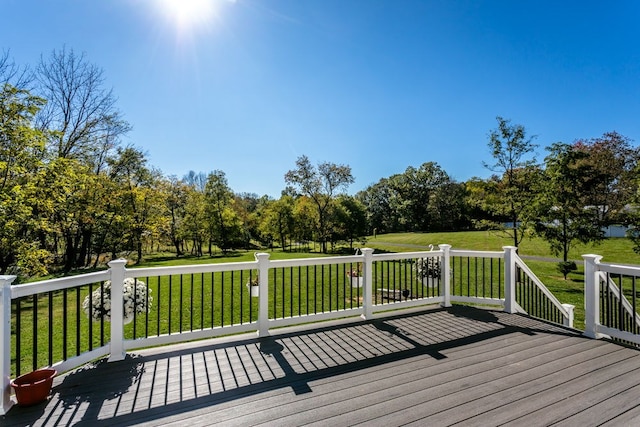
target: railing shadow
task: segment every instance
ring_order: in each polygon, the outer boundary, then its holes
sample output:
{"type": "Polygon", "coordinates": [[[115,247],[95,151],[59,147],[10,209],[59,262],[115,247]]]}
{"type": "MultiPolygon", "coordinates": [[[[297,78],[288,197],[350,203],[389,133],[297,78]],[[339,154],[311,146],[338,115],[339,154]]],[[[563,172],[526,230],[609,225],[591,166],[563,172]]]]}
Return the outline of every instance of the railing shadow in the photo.
{"type": "Polygon", "coordinates": [[[438,309],[416,314],[404,314],[371,321],[364,321],[256,339],[244,339],[171,351],[156,350],[128,357],[122,362],[108,363],[103,359],[69,374],[55,386],[53,395],[49,402],[33,408],[16,408],[11,410],[4,421],[10,425],[41,424],[48,425],[123,425],[159,419],[172,415],[200,409],[269,391],[289,388],[297,395],[313,392],[312,382],[339,375],[382,366],[391,362],[425,355],[439,361],[446,358],[445,350],[511,334],[535,335],[540,332],[577,336],[575,332],[551,325],[545,325],[522,316],[499,313],[468,307],[455,306],[448,309],[438,309]]]}

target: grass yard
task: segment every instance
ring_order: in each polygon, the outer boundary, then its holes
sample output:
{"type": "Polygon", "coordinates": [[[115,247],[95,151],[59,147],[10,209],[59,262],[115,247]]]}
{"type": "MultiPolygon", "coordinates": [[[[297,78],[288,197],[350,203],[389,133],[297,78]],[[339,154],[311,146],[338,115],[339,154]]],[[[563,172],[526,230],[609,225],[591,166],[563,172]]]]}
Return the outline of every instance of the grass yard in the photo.
{"type": "MultiPolygon", "coordinates": [[[[421,246],[425,247],[431,244],[436,245],[446,243],[452,245],[453,249],[486,250],[492,251],[501,250],[503,246],[513,245],[512,239],[499,232],[491,231],[474,231],[472,232],[431,233],[406,233],[384,234],[368,238],[366,246],[387,251],[412,251],[416,250],[415,246],[421,246]]],[[[597,254],[603,256],[603,262],[635,264],[640,265],[640,254],[636,254],[633,250],[631,241],[625,238],[611,238],[595,245],[588,245],[578,244],[570,252],[569,257],[577,262],[582,262],[582,254],[597,254]]],[[[555,258],[558,257],[551,252],[547,243],[542,238],[531,238],[523,241],[519,248],[519,254],[543,257],[555,258]]]]}
{"type": "MultiPolygon", "coordinates": [[[[584,265],[582,259],[582,254],[596,254],[604,256],[601,261],[607,263],[640,264],[640,255],[635,253],[632,248],[632,242],[625,238],[609,238],[596,245],[578,245],[570,251],[570,259],[575,260],[578,267],[578,271],[570,273],[566,281],[557,268],[557,261],[549,261],[526,259],[527,256],[543,258],[556,258],[545,241],[539,238],[524,239],[518,253],[525,258],[526,263],[561,303],[567,303],[575,306],[575,317],[574,326],[579,329],[584,328],[584,265]]],[[[435,233],[402,233],[379,235],[374,238],[370,237],[366,245],[378,250],[394,252],[420,250],[415,247],[426,247],[430,244],[436,245],[444,243],[451,244],[453,249],[486,250],[492,251],[501,250],[503,246],[513,245],[511,239],[502,233],[489,231],[477,231],[473,232],[435,233]]]]}

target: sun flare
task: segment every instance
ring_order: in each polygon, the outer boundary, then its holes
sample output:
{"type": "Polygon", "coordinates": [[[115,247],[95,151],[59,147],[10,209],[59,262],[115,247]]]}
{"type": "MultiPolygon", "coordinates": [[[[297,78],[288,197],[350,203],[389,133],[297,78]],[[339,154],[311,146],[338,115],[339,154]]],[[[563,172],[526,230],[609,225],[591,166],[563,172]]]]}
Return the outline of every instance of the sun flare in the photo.
{"type": "Polygon", "coordinates": [[[207,25],[213,18],[215,11],[214,4],[216,0],[160,0],[161,9],[168,19],[174,22],[179,32],[183,32],[195,29],[199,27],[207,25]]]}

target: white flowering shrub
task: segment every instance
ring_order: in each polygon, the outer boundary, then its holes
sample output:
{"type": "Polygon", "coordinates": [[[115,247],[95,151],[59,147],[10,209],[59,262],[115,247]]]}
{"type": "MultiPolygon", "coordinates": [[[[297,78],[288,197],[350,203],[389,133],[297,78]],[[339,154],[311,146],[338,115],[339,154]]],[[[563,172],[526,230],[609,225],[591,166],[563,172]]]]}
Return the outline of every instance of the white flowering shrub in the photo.
{"type": "Polygon", "coordinates": [[[438,258],[421,258],[416,261],[414,268],[418,279],[431,278],[439,278],[441,274],[440,261],[438,258]]]}
{"type": "MultiPolygon", "coordinates": [[[[152,297],[148,295],[151,291],[144,282],[133,278],[126,278],[123,283],[123,315],[125,319],[132,319],[135,313],[139,314],[148,312],[151,305],[152,297]]],[[[103,319],[110,322],[111,318],[111,281],[106,281],[102,287],[97,289],[90,294],[86,296],[82,304],[82,308],[86,315],[90,317],[94,322],[103,319]]]]}

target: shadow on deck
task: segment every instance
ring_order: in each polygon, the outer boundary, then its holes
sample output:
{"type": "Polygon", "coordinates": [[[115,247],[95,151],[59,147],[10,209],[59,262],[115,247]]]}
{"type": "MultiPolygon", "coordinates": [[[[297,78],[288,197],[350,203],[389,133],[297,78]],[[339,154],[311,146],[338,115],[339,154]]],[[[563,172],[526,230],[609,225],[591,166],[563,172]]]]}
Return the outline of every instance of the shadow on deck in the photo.
{"type": "Polygon", "coordinates": [[[497,425],[501,424],[548,425],[555,423],[586,426],[604,423],[628,425],[640,417],[640,352],[611,343],[583,338],[579,333],[522,316],[458,306],[447,309],[438,309],[359,322],[324,324],[273,332],[274,336],[263,338],[234,337],[138,351],[121,362],[108,363],[103,359],[57,378],[49,401],[31,408],[13,407],[2,420],[2,425],[181,425],[253,425],[257,424],[394,425],[413,423],[420,425],[497,425]]]}

